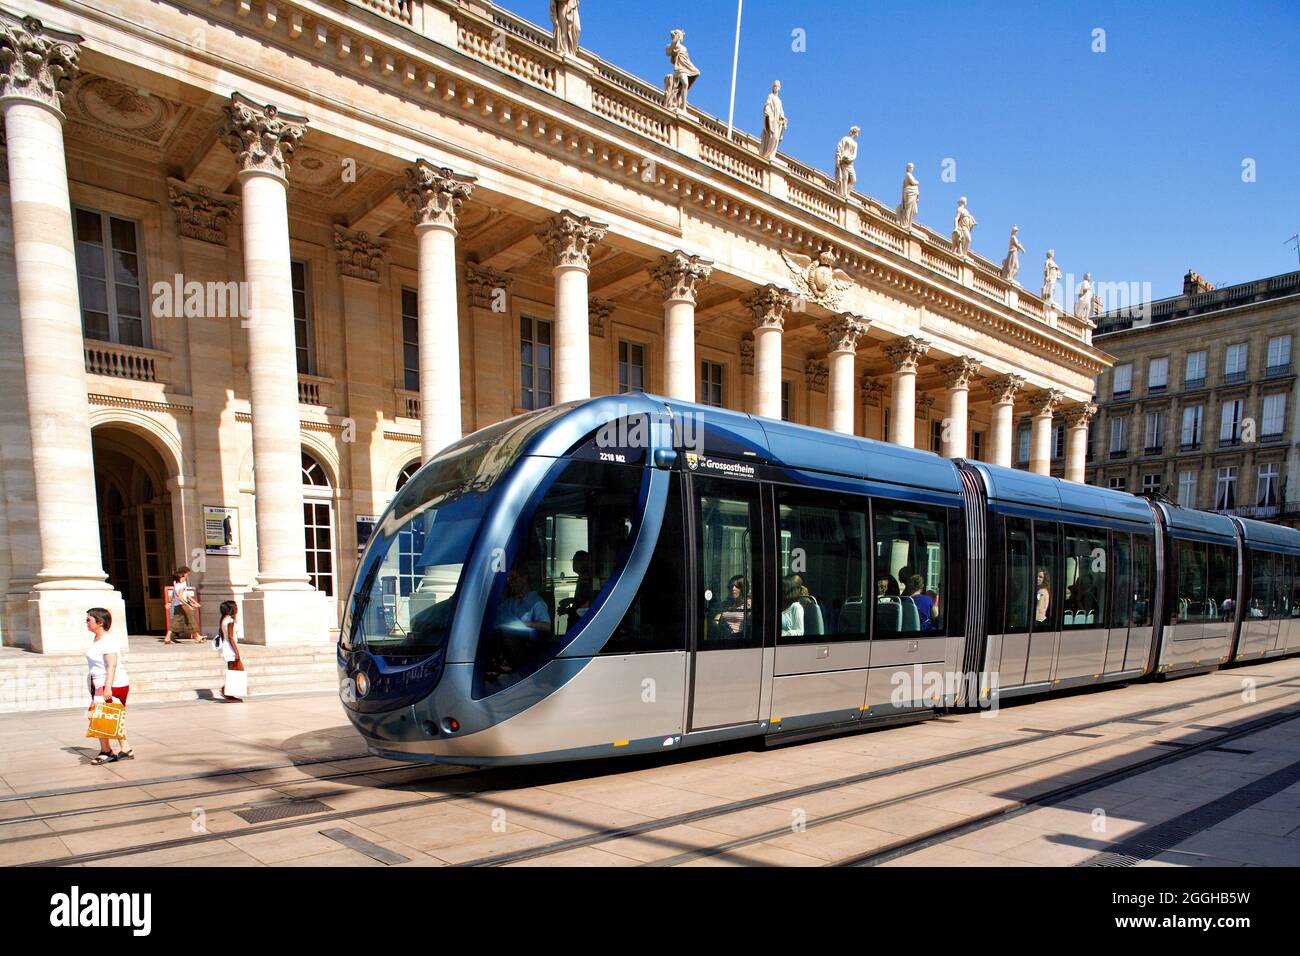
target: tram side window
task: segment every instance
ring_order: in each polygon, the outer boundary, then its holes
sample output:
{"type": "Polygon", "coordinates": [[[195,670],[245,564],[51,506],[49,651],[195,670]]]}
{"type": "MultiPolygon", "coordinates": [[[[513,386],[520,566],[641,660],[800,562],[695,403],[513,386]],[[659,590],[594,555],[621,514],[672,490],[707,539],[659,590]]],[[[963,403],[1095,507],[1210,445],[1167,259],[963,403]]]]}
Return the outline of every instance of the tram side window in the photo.
{"type": "Polygon", "coordinates": [[[1289,608],[1288,613],[1290,617],[1300,617],[1300,557],[1293,555],[1288,557],[1290,588],[1289,608]]]}
{"type": "Polygon", "coordinates": [[[1006,580],[1006,622],[1005,633],[1028,633],[1035,600],[1035,576],[1032,563],[1031,526],[1027,520],[1007,517],[1006,524],[1007,575],[1006,580]]]}
{"type": "Polygon", "coordinates": [[[947,632],[945,613],[950,596],[947,592],[947,510],[876,499],[872,504],[874,518],[875,638],[888,637],[894,634],[922,632],[936,636],[947,632]]]}
{"type": "Polygon", "coordinates": [[[1209,545],[1209,587],[1208,620],[1219,621],[1232,621],[1235,616],[1236,576],[1236,549],[1227,546],[1209,545]]]}
{"type": "Polygon", "coordinates": [[[1246,616],[1253,619],[1266,619],[1270,617],[1271,563],[1271,554],[1251,548],[1249,552],[1250,559],[1251,581],[1250,593],[1246,616]]]}
{"type": "Polygon", "coordinates": [[[779,491],[779,611],[781,615],[780,639],[784,644],[810,641],[865,640],[869,635],[868,610],[874,606],[867,562],[867,525],[864,505],[843,496],[812,495],[785,487],[779,491]]]}
{"type": "Polygon", "coordinates": [[[1176,539],[1174,548],[1177,567],[1177,586],[1175,607],[1171,608],[1173,623],[1196,623],[1208,620],[1208,594],[1206,545],[1202,543],[1176,539]]]}
{"type": "Polygon", "coordinates": [[[687,592],[685,540],[679,476],[673,474],[662,526],[651,561],[636,595],[620,623],[601,653],[606,654],[625,654],[684,650],[687,616],[685,596],[687,592]]]}
{"type": "Polygon", "coordinates": [[[1061,579],[1060,540],[1059,528],[1055,522],[1034,521],[1034,581],[1033,626],[1035,631],[1053,631],[1059,629],[1061,620],[1061,579]]]}
{"type": "Polygon", "coordinates": [[[1274,554],[1274,615],[1280,618],[1286,618],[1291,616],[1289,599],[1290,595],[1290,576],[1288,555],[1274,554]]]}
{"type": "MultiPolygon", "coordinates": [[[[699,575],[696,585],[703,617],[700,628],[701,650],[759,647],[762,643],[761,618],[756,617],[755,608],[763,609],[761,586],[754,573],[762,556],[759,540],[760,519],[758,486],[753,483],[697,480],[694,484],[696,492],[696,561],[699,575]]],[[[792,621],[797,612],[793,611],[783,617],[792,621]]]]}
{"type": "Polygon", "coordinates": [[[1110,578],[1112,583],[1111,597],[1110,626],[1116,628],[1128,627],[1131,615],[1134,585],[1130,535],[1126,533],[1114,533],[1112,537],[1111,566],[1110,578]]]}
{"type": "Polygon", "coordinates": [[[496,576],[488,599],[480,648],[483,684],[490,693],[504,689],[538,668],[573,636],[587,616],[604,600],[625,561],[638,522],[637,502],[644,471],[636,467],[572,460],[550,486],[523,528],[523,539],[513,550],[510,565],[496,576]]]}
{"type": "Polygon", "coordinates": [[[1136,533],[1133,537],[1132,562],[1133,566],[1132,589],[1132,604],[1129,622],[1131,627],[1145,627],[1153,625],[1153,601],[1154,538],[1136,533]]]}
{"type": "Polygon", "coordinates": [[[1063,628],[1096,628],[1105,626],[1105,604],[1108,567],[1107,539],[1105,531],[1066,525],[1065,530],[1065,603],[1063,611],[1063,628]]]}

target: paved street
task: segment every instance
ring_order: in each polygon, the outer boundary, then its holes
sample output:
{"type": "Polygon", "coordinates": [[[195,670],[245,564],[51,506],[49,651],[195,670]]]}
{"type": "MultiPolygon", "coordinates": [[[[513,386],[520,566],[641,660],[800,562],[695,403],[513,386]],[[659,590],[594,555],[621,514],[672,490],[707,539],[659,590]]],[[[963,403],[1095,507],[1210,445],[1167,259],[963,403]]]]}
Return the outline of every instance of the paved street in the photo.
{"type": "Polygon", "coordinates": [[[0,717],[0,864],[271,866],[282,865],[808,865],[1071,866],[1121,861],[1124,866],[1300,865],[1300,660],[1288,658],[1167,683],[1154,682],[1005,705],[991,717],[964,712],[914,725],[766,750],[745,745],[559,766],[486,770],[403,765],[367,756],[332,694],[253,699],[242,705],[205,701],[137,706],[128,726],[138,759],[100,767],[87,764],[94,751],[76,709],[0,717]]]}

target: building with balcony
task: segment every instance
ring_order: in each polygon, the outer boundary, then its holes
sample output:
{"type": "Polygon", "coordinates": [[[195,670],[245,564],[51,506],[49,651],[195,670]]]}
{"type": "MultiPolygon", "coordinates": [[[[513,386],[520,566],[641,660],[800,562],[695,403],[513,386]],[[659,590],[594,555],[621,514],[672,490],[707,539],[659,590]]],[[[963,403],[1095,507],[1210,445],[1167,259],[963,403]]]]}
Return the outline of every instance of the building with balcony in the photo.
{"type": "Polygon", "coordinates": [[[552,32],[479,0],[25,0],[22,14],[0,13],[5,182],[0,183],[0,284],[11,307],[0,312],[4,511],[0,518],[2,641],[43,651],[80,647],[86,606],[105,605],[135,633],[161,630],[168,569],[188,563],[209,614],[223,598],[240,599],[247,640],[258,644],[322,639],[339,619],[340,604],[373,521],[421,461],[460,436],[532,408],[640,388],[680,398],[1010,464],[1016,411],[1034,413],[1032,467],[1047,471],[1053,414],[1070,415],[1067,472],[1080,481],[1092,383],[1109,359],[1091,341],[1092,327],[1002,277],[994,261],[955,249],[942,230],[900,224],[891,206],[854,191],[842,196],[832,178],[703,113],[585,50],[561,50],[552,32]]]}
{"type": "Polygon", "coordinates": [[[1300,487],[1297,483],[1300,424],[1296,416],[1297,378],[1291,350],[1300,338],[1300,271],[1217,289],[1189,270],[1182,295],[1101,315],[1094,340],[1113,355],[1115,366],[1099,377],[1088,470],[1090,482],[1135,492],[1159,492],[1185,506],[1282,522],[1295,527],[1300,520],[1300,487]]]}

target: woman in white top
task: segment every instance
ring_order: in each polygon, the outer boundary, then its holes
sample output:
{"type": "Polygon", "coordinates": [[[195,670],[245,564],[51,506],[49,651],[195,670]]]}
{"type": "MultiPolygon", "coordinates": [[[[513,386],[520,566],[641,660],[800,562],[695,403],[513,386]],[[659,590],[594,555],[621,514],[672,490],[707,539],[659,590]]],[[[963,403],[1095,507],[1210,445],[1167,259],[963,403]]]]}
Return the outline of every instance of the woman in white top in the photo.
{"type": "MultiPolygon", "coordinates": [[[[221,619],[218,636],[218,646],[228,671],[243,671],[244,667],[238,641],[242,638],[242,629],[238,623],[238,606],[234,600],[223,601],[220,607],[221,619]]],[[[224,683],[220,692],[225,699],[235,702],[242,702],[241,698],[226,695],[224,683]]]]}
{"type": "Polygon", "coordinates": [[[190,570],[187,566],[178,567],[172,576],[173,603],[170,629],[164,640],[166,644],[175,643],[172,639],[173,634],[189,634],[192,642],[198,643],[203,641],[197,619],[197,610],[201,606],[188,582],[190,570]]]}
{"type": "Polygon", "coordinates": [[[781,607],[781,636],[802,636],[804,632],[804,611],[801,601],[801,586],[795,575],[787,575],[782,579],[781,607]]]}
{"type": "MultiPolygon", "coordinates": [[[[129,690],[129,680],[126,668],[126,640],[124,635],[110,633],[112,621],[110,612],[102,607],[87,610],[86,627],[95,636],[86,654],[89,676],[88,683],[92,698],[102,698],[107,702],[115,701],[125,705],[129,690]]],[[[114,755],[108,738],[100,738],[101,753],[91,761],[99,765],[122,759],[134,759],[134,751],[128,745],[127,737],[123,736],[119,739],[119,751],[114,755]]]]}

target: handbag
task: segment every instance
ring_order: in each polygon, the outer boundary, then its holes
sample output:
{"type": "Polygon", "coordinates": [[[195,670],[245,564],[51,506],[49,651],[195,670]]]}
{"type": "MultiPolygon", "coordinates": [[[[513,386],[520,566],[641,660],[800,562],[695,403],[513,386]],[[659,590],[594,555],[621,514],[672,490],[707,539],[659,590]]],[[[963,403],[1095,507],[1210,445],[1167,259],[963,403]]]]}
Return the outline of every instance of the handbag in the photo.
{"type": "Polygon", "coordinates": [[[224,695],[230,697],[244,697],[247,693],[247,673],[242,670],[226,670],[225,675],[224,695]]]}
{"type": "Polygon", "coordinates": [[[88,710],[88,726],[86,734],[87,738],[118,739],[125,737],[125,729],[126,709],[124,704],[118,701],[108,702],[98,697],[88,710]]]}

